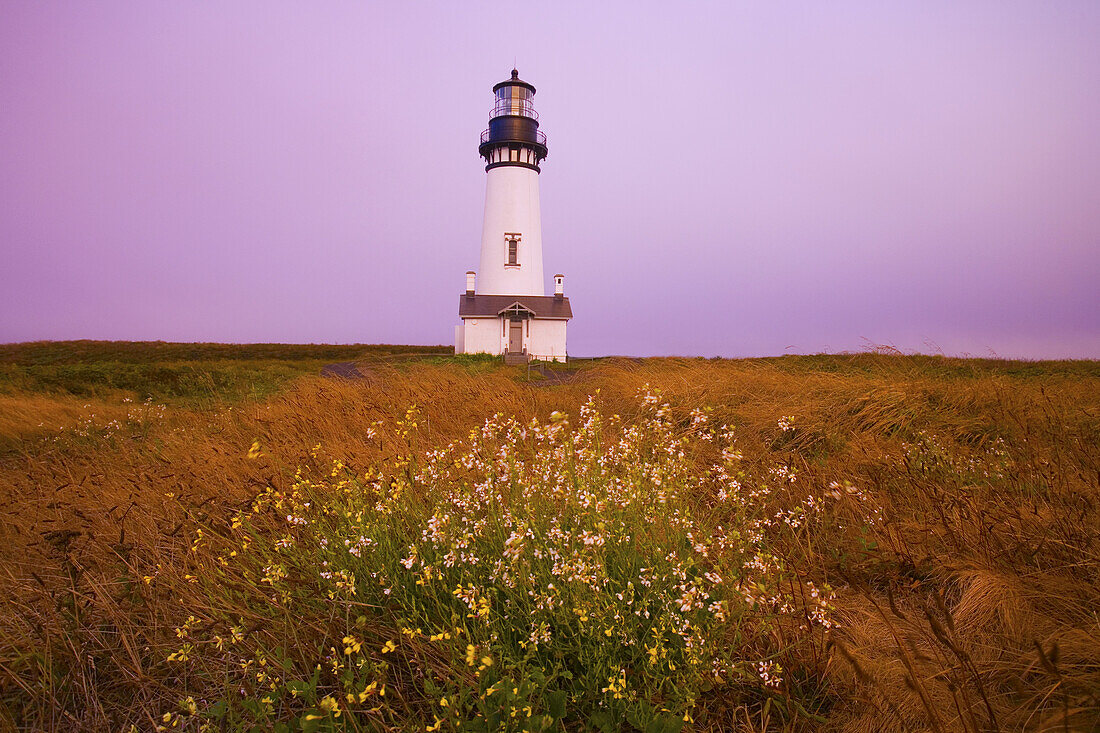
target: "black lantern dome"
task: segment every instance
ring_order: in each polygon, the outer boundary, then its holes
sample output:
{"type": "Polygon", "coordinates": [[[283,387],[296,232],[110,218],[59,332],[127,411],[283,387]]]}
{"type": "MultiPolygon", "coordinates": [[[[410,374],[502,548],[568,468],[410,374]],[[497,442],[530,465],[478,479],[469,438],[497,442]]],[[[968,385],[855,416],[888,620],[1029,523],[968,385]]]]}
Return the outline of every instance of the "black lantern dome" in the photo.
{"type": "Polygon", "coordinates": [[[489,114],[489,128],[482,132],[479,153],[487,162],[486,170],[502,165],[516,165],[533,168],[538,171],[538,165],[548,154],[545,134],[539,131],[538,115],[531,100],[536,92],[534,85],[520,79],[518,70],[512,69],[511,78],[493,85],[494,102],[489,114]]]}

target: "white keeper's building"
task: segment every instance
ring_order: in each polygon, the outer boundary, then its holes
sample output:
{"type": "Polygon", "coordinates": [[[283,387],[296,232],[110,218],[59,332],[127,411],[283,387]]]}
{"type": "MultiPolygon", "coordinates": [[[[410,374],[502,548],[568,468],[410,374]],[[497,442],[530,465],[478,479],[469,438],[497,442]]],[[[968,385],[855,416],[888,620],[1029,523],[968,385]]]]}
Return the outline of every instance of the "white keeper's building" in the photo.
{"type": "Polygon", "coordinates": [[[532,102],[536,87],[520,79],[514,68],[510,79],[494,85],[495,100],[490,112],[489,128],[482,133],[479,152],[486,163],[487,181],[479,273],[466,272],[466,293],[460,296],[459,313],[461,324],[456,327],[455,354],[485,353],[504,356],[507,363],[520,363],[532,360],[567,361],[566,324],[573,317],[569,301],[563,294],[564,276],[554,275],[554,295],[546,295],[543,268],[539,192],[540,165],[548,153],[545,134],[539,130],[538,116],[532,102]]]}

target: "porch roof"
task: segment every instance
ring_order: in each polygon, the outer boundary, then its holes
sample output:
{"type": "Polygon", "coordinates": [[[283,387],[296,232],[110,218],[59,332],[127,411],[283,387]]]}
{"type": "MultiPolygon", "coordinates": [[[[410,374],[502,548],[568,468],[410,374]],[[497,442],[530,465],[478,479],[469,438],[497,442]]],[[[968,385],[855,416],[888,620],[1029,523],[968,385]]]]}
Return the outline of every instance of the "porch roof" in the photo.
{"type": "Polygon", "coordinates": [[[517,306],[531,313],[531,317],[538,319],[570,320],[573,316],[568,298],[558,299],[554,296],[538,296],[492,295],[476,294],[471,296],[464,294],[460,296],[459,318],[481,318],[498,317],[511,308],[517,306]]]}

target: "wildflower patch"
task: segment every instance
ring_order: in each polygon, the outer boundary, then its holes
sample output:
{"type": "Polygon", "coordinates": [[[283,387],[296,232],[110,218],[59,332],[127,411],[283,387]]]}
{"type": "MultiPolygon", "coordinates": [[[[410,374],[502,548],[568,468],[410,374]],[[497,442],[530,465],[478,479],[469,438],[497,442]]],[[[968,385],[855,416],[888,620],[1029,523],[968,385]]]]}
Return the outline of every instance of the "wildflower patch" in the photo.
{"type": "Polygon", "coordinates": [[[207,527],[195,553],[203,584],[262,597],[248,622],[217,606],[187,623],[185,646],[173,652],[173,664],[200,664],[228,681],[209,708],[191,717],[212,724],[277,723],[304,730],[417,721],[421,730],[546,730],[565,723],[619,731],[625,722],[644,730],[676,730],[707,714],[707,692],[721,687],[724,700],[782,698],[787,684],[779,657],[800,640],[832,624],[829,587],[815,587],[774,550],[777,533],[797,531],[822,508],[815,500],[778,515],[763,510],[768,494],[788,488],[796,476],[785,468],[752,480],[741,473],[733,430],[711,425],[701,409],[682,422],[656,391],[640,394],[640,416],[629,421],[602,415],[594,398],[582,407],[575,427],[564,413],[527,424],[497,415],[462,440],[431,450],[416,449],[418,412],[410,410],[395,428],[409,450],[359,472],[339,461],[324,469],[301,469],[287,491],[270,486],[220,531],[207,527]],[[312,670],[286,660],[295,623],[321,628],[331,641],[318,650],[312,670]]]}

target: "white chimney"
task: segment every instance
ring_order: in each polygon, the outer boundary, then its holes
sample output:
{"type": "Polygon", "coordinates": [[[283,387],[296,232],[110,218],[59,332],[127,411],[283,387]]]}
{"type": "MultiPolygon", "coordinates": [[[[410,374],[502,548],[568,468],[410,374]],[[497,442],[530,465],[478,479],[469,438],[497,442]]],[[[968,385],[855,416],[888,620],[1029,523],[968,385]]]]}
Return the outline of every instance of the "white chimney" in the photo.
{"type": "Polygon", "coordinates": [[[560,274],[556,274],[554,277],[555,287],[555,299],[562,300],[564,292],[564,275],[560,274]]]}
{"type": "Polygon", "coordinates": [[[476,276],[475,271],[467,271],[466,276],[466,295],[472,297],[475,291],[475,280],[476,276]]]}

